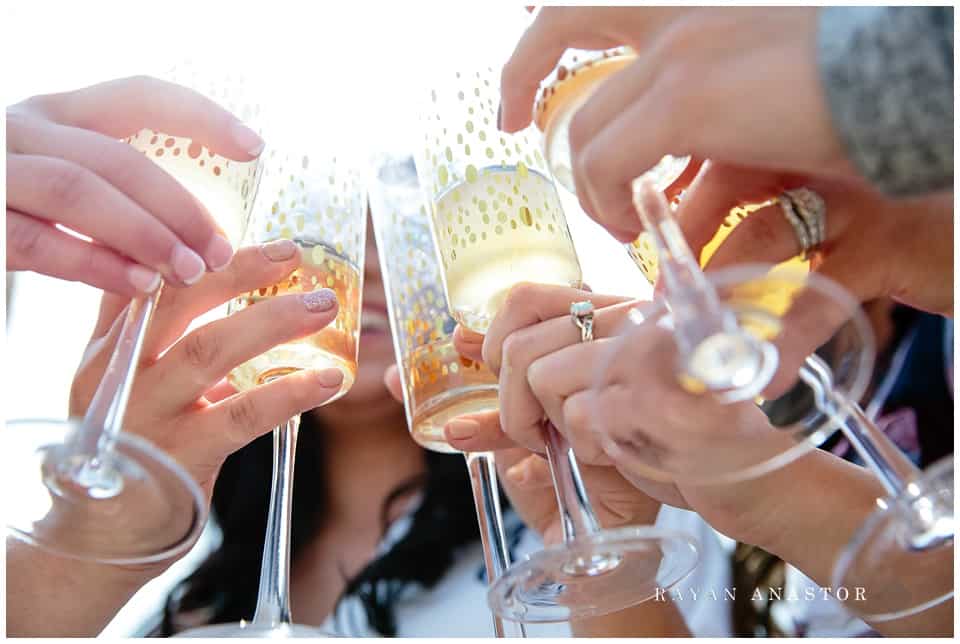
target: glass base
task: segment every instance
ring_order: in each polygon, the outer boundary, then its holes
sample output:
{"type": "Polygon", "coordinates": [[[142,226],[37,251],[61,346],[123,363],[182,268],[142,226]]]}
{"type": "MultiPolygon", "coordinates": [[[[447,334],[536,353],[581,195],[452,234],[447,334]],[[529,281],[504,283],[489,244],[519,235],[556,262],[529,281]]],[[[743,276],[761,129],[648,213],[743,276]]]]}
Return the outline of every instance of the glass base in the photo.
{"type": "Polygon", "coordinates": [[[250,622],[242,622],[231,624],[218,624],[196,628],[178,633],[174,637],[195,638],[321,638],[336,637],[317,628],[288,623],[284,623],[272,625],[257,625],[250,622]]]}
{"type": "Polygon", "coordinates": [[[4,470],[15,491],[8,506],[7,527],[12,537],[62,556],[111,564],[142,564],[163,561],[183,553],[193,545],[199,536],[206,518],[206,499],[194,480],[176,461],[142,438],[122,433],[110,452],[99,462],[82,457],[70,450],[68,441],[77,424],[71,421],[26,420],[9,422],[4,435],[4,470]]]}
{"type": "Polygon", "coordinates": [[[534,553],[528,559],[515,563],[491,587],[488,593],[488,602],[494,613],[507,620],[529,623],[558,622],[597,616],[618,611],[651,599],[665,598],[667,591],[689,574],[697,564],[699,547],[695,540],[683,534],[661,530],[650,526],[637,526],[604,531],[534,553]]]}
{"type": "Polygon", "coordinates": [[[847,603],[848,609],[871,622],[890,621],[929,610],[951,599],[953,595],[954,478],[952,457],[947,457],[931,466],[916,480],[910,483],[899,498],[877,501],[881,508],[871,515],[837,559],[832,580],[834,589],[841,589],[853,599],[859,593],[860,600],[847,603]]]}

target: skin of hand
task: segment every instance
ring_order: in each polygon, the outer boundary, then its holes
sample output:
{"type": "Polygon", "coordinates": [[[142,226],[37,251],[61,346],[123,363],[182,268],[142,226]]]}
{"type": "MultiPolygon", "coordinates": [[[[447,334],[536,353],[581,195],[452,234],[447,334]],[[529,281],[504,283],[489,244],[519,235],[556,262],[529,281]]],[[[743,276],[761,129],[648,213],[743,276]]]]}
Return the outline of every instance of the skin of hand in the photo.
{"type": "MultiPolygon", "coordinates": [[[[906,199],[889,199],[860,182],[844,182],[798,177],[708,161],[679,201],[676,219],[696,256],[719,228],[731,208],[748,203],[761,203],[776,197],[786,188],[808,187],[824,199],[826,210],[826,238],[814,264],[816,272],[841,284],[861,302],[887,296],[909,306],[951,317],[953,313],[953,193],[947,192],[906,199]]],[[[776,202],[754,212],[734,228],[707,263],[707,270],[748,262],[779,263],[800,253],[798,238],[776,202]]]]}
{"type": "Polygon", "coordinates": [[[501,73],[501,128],[512,133],[528,125],[539,82],[553,69],[566,47],[597,49],[626,44],[634,49],[638,59],[596,90],[572,118],[569,135],[575,183],[583,209],[622,242],[635,239],[636,219],[632,203],[631,181],[655,165],[665,153],[814,175],[852,177],[857,176],[833,127],[816,62],[817,7],[695,7],[543,7],[521,39],[501,73]]]}
{"type": "Polygon", "coordinates": [[[223,270],[231,260],[233,249],[206,208],[175,179],[141,153],[119,140],[145,128],[198,141],[226,157],[243,163],[257,157],[265,145],[261,138],[227,111],[195,91],[150,77],[140,76],[111,81],[72,91],[33,97],[6,108],[7,170],[7,270],[30,270],[91,285],[127,297],[156,290],[162,276],[169,285],[184,286],[198,281],[206,270],[223,270]],[[56,227],[61,225],[93,240],[87,242],[56,227]]]}
{"type": "MultiPolygon", "coordinates": [[[[218,472],[228,455],[295,415],[321,405],[339,391],[343,376],[338,369],[300,371],[240,393],[225,379],[230,370],[274,346],[316,332],[334,320],[339,308],[331,290],[272,297],[226,318],[216,320],[183,335],[192,320],[236,296],[278,282],[300,265],[300,253],[290,240],[280,240],[259,246],[240,249],[223,272],[209,273],[189,289],[164,289],[152,320],[126,416],[124,430],[145,437],[184,466],[209,498],[218,472]]],[[[8,539],[8,634],[41,635],[95,635],[138,588],[172,564],[172,560],[141,566],[115,566],[86,563],[58,557],[8,539]]],[[[72,386],[69,411],[73,418],[84,415],[116,343],[127,302],[119,296],[105,293],[94,333],[72,386]]]]}
{"type": "MultiPolygon", "coordinates": [[[[450,443],[462,449],[504,449],[517,442],[527,446],[536,436],[523,420],[544,413],[571,442],[581,462],[611,464],[622,477],[658,501],[696,511],[717,530],[737,540],[758,545],[788,561],[824,586],[830,586],[834,560],[884,494],[879,482],[864,469],[817,449],[805,452],[781,468],[744,481],[694,484],[651,479],[649,453],[675,460],[667,463],[673,471],[691,471],[701,474],[711,466],[723,473],[723,458],[733,465],[746,440],[761,441],[765,431],[780,439],[754,404],[723,405],[679,388],[674,377],[675,353],[668,332],[653,325],[642,325],[625,340],[609,338],[624,307],[568,288],[522,285],[519,297],[509,298],[485,338],[459,328],[454,337],[458,351],[470,358],[486,357],[501,376],[501,415],[477,424],[472,440],[450,443]],[[569,303],[588,298],[600,306],[595,315],[595,341],[580,344],[578,331],[569,320],[569,303]],[[532,343],[557,347],[541,357],[532,343]],[[505,382],[503,372],[509,369],[518,374],[505,382]],[[520,390],[523,395],[508,391],[509,387],[520,390]]],[[[925,624],[916,618],[875,625],[887,634],[906,633],[912,628],[930,632],[942,632],[943,620],[925,624]]]]}

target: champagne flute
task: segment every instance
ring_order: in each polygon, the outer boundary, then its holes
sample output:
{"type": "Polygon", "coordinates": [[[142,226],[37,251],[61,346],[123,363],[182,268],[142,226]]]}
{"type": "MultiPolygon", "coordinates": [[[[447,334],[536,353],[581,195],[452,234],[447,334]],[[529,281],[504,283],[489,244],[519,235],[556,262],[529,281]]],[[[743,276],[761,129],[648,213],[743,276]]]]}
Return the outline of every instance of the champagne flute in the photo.
{"type": "MultiPolygon", "coordinates": [[[[414,439],[426,449],[445,453],[458,452],[444,439],[443,428],[449,420],[465,414],[494,411],[499,408],[497,379],[485,366],[460,356],[453,346],[452,335],[456,323],[450,316],[441,283],[440,272],[412,157],[383,154],[374,163],[374,175],[369,182],[372,217],[382,272],[409,430],[414,439]]],[[[493,453],[464,453],[474,495],[488,580],[496,580],[510,564],[503,529],[493,453]]],[[[493,615],[496,637],[526,637],[522,624],[504,621],[493,615]]]]}
{"type": "MultiPolygon", "coordinates": [[[[484,333],[512,286],[522,280],[580,287],[581,271],[558,196],[540,151],[531,143],[531,131],[510,135],[496,130],[497,82],[490,67],[482,71],[450,71],[431,91],[423,110],[423,147],[418,150],[417,171],[427,204],[451,316],[468,328],[484,333]]],[[[492,586],[488,595],[493,611],[505,619],[523,622],[563,621],[616,611],[654,597],[658,589],[672,587],[696,565],[696,543],[684,535],[665,532],[646,525],[602,531],[590,504],[572,451],[560,433],[547,426],[545,440],[564,530],[564,544],[540,551],[524,561],[513,564],[492,586]]]]}
{"type": "MultiPolygon", "coordinates": [[[[865,391],[873,368],[875,347],[871,327],[857,301],[840,286],[815,273],[774,271],[767,265],[741,266],[703,275],[675,227],[669,207],[657,188],[642,181],[636,183],[637,209],[658,247],[666,287],[663,301],[635,315],[610,350],[613,361],[619,347],[631,342],[637,325],[659,324],[672,329],[678,350],[678,375],[685,386],[731,404],[746,404],[770,383],[785,389],[790,384],[807,392],[806,404],[798,405],[780,426],[798,425],[806,432],[829,433],[839,428],[887,493],[837,558],[833,572],[833,587],[865,587],[868,599],[851,607],[858,615],[875,622],[902,618],[938,607],[953,597],[953,462],[949,457],[922,472],[894,445],[857,403],[865,391]],[[810,355],[792,339],[798,328],[828,336],[820,351],[810,355]]],[[[767,458],[771,468],[786,462],[785,453],[765,446],[779,442],[777,429],[740,433],[739,428],[710,428],[713,448],[708,463],[701,459],[693,468],[709,468],[711,478],[726,472],[736,475],[767,458]]],[[[695,477],[697,472],[662,465],[674,456],[658,448],[656,456],[643,447],[613,443],[610,448],[641,477],[666,469],[683,481],[695,477]]]]}
{"type": "MultiPolygon", "coordinates": [[[[342,397],[354,383],[357,366],[366,225],[366,197],[361,185],[358,165],[343,157],[318,156],[310,152],[324,146],[308,147],[303,142],[265,150],[266,164],[255,208],[245,227],[243,239],[246,244],[261,244],[285,238],[295,242],[302,257],[302,266],[276,285],[245,294],[230,302],[229,313],[235,313],[272,296],[329,288],[335,291],[340,309],[333,324],[308,336],[278,346],[233,369],[227,378],[239,390],[246,390],[301,369],[339,368],[344,375],[341,389],[326,404],[342,397]]],[[[292,488],[299,415],[274,430],[273,477],[257,604],[252,621],[195,628],[180,634],[186,637],[326,637],[322,630],[292,623],[289,595],[292,488]]]]}
{"type": "MultiPolygon", "coordinates": [[[[84,418],[61,421],[16,421],[9,424],[4,453],[6,470],[26,489],[8,519],[8,531],[16,538],[64,556],[113,564],[142,564],[170,559],[188,550],[199,536],[206,519],[206,501],[196,482],[182,467],[145,438],[121,432],[123,421],[149,322],[162,290],[133,299],[126,312],[117,345],[84,418]]],[[[250,210],[260,175],[260,158],[242,164],[223,157],[199,142],[145,129],[125,140],[173,176],[211,212],[235,245],[239,240],[239,224],[250,210]]],[[[237,114],[250,118],[256,110],[243,100],[240,82],[235,78],[192,75],[186,82],[174,71],[169,79],[195,88],[237,114]]]]}

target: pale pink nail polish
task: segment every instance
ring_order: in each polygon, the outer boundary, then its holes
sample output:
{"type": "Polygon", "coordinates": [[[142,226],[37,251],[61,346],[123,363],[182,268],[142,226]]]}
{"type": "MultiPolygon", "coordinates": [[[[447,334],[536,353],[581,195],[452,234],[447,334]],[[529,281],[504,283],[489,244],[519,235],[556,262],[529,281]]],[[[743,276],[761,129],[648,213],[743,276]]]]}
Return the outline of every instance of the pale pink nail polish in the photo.
{"type": "Polygon", "coordinates": [[[301,296],[304,304],[308,311],[317,313],[329,311],[334,308],[337,302],[336,294],[333,290],[326,288],[307,293],[301,296]]]}

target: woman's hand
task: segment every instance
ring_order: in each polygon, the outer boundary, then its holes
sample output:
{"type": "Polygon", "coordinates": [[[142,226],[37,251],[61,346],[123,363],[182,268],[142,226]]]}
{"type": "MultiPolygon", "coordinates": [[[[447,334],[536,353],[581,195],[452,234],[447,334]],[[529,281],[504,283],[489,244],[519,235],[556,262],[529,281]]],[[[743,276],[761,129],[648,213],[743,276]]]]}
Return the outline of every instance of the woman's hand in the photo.
{"type": "MultiPolygon", "coordinates": [[[[841,284],[861,302],[887,296],[913,307],[948,316],[953,316],[953,193],[937,193],[928,196],[893,200],[858,182],[842,182],[788,175],[713,162],[708,162],[685,193],[677,212],[677,221],[696,256],[718,229],[731,208],[748,203],[761,203],[778,196],[784,189],[805,186],[818,193],[824,200],[826,208],[826,236],[813,267],[817,272],[841,284]]],[[[777,203],[754,212],[736,226],[712,256],[705,268],[713,269],[749,262],[778,263],[797,255],[800,250],[798,238],[777,203]]]]}
{"type": "MultiPolygon", "coordinates": [[[[210,497],[218,470],[227,456],[289,418],[323,404],[339,391],[342,375],[338,369],[304,370],[240,393],[224,378],[233,368],[279,344],[317,332],[335,319],[339,307],[331,290],[271,297],[228,317],[211,322],[181,337],[193,319],[230,299],[280,281],[300,265],[300,255],[293,241],[280,240],[240,250],[225,271],[209,274],[190,289],[164,289],[151,323],[125,420],[124,430],[147,438],[182,464],[210,497]]],[[[70,415],[82,417],[101,378],[122,324],[124,301],[116,296],[105,294],[99,320],[71,390],[70,415]]]]}
{"type": "MultiPolygon", "coordinates": [[[[149,329],[123,429],[147,438],[182,464],[210,498],[217,473],[227,456],[290,417],[320,405],[338,392],[343,377],[340,370],[300,371],[239,394],[224,378],[232,368],[276,345],[318,331],[334,320],[339,309],[332,290],[275,297],[182,335],[193,319],[234,297],[278,282],[300,265],[299,251],[288,239],[239,250],[225,271],[209,274],[190,289],[164,289],[149,329]]],[[[27,636],[95,636],[140,587],[171,564],[171,560],[143,566],[116,566],[78,561],[57,556],[16,541],[7,540],[9,633],[27,636]]],[[[84,415],[111,355],[123,321],[126,301],[118,296],[105,293],[96,327],[71,391],[70,416],[84,415]]]]}
{"type": "Polygon", "coordinates": [[[850,177],[857,176],[833,127],[817,66],[817,7],[727,8],[643,7],[544,7],[523,36],[502,72],[502,128],[514,132],[529,123],[538,83],[552,70],[566,47],[595,49],[627,44],[636,51],[637,60],[599,88],[574,115],[569,134],[575,182],[584,211],[623,241],[630,241],[623,232],[636,225],[630,185],[633,179],[654,166],[664,154],[685,155],[783,171],[850,177]]]}
{"type": "Polygon", "coordinates": [[[133,77],[104,83],[74,91],[33,97],[7,108],[7,270],[30,270],[91,285],[127,297],[156,290],[161,276],[170,284],[180,286],[196,283],[207,270],[224,270],[234,253],[231,244],[223,237],[210,213],[176,180],[137,150],[119,140],[147,127],[174,136],[186,136],[231,159],[243,162],[257,157],[265,145],[259,136],[214,102],[189,89],[148,77],[133,77]],[[88,242],[57,229],[60,225],[92,239],[88,242]]]}

